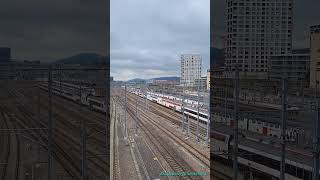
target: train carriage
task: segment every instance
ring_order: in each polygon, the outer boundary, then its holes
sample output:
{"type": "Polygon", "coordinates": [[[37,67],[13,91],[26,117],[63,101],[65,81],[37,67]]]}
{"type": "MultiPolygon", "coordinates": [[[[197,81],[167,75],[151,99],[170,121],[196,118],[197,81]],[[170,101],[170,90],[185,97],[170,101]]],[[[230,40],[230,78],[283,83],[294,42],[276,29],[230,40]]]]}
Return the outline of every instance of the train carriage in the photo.
{"type": "MultiPolygon", "coordinates": [[[[280,178],[280,150],[275,147],[257,141],[257,142],[247,139],[243,137],[245,139],[241,139],[241,142],[238,146],[238,160],[239,164],[242,168],[246,168],[250,167],[253,172],[260,175],[265,178],[268,177],[268,179],[276,179],[280,178]]],[[[312,168],[311,163],[312,155],[300,154],[292,150],[288,149],[287,151],[286,168],[286,179],[293,180],[297,180],[312,179],[312,168]]],[[[232,154],[233,146],[234,142],[232,129],[223,127],[218,125],[219,130],[215,129],[210,131],[211,143],[211,151],[214,155],[214,157],[218,157],[222,158],[225,162],[232,163],[232,154]]]]}

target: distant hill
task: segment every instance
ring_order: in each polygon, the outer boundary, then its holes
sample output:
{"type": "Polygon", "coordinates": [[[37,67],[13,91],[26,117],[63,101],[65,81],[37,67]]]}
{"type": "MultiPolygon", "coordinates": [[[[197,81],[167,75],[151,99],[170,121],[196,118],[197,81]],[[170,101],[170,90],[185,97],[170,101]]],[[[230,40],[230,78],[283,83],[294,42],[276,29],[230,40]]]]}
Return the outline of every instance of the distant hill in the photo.
{"type": "Polygon", "coordinates": [[[146,81],[147,80],[136,78],[134,79],[128,80],[127,83],[145,83],[146,81]]]}
{"type": "Polygon", "coordinates": [[[79,54],[66,58],[55,61],[54,64],[106,64],[106,57],[98,54],[92,53],[82,53],[80,54],[79,54]]]}
{"type": "Polygon", "coordinates": [[[174,81],[178,81],[181,79],[179,77],[173,76],[171,77],[163,77],[153,78],[149,80],[161,80],[174,81]]]}
{"type": "Polygon", "coordinates": [[[173,81],[178,81],[181,79],[178,77],[173,76],[171,77],[160,77],[149,79],[142,79],[138,78],[132,79],[127,81],[127,83],[144,83],[148,81],[156,80],[160,80],[173,81]]]}

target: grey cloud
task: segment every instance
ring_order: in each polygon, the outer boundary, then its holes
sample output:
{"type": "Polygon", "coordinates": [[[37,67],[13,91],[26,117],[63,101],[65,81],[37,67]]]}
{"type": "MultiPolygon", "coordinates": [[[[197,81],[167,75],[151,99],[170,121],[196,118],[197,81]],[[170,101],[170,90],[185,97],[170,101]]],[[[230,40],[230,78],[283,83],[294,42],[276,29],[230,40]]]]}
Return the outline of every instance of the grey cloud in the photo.
{"type": "Polygon", "coordinates": [[[157,0],[152,1],[146,0],[138,0],[134,1],[126,0],[111,0],[111,75],[119,78],[126,79],[141,77],[149,78],[158,75],[179,75],[180,69],[180,64],[179,59],[181,54],[186,53],[200,53],[203,57],[203,66],[205,70],[209,67],[209,44],[210,40],[209,31],[209,0],[197,0],[199,1],[187,0],[183,1],[157,0]]]}

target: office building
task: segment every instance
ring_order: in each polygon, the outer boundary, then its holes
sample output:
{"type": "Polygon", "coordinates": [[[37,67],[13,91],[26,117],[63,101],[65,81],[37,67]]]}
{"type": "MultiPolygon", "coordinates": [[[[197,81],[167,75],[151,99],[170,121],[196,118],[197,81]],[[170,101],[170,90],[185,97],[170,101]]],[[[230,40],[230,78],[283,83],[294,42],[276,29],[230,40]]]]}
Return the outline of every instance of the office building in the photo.
{"type": "Polygon", "coordinates": [[[226,0],[226,26],[227,30],[226,57],[226,75],[233,75],[235,70],[235,65],[239,66],[240,77],[245,76],[244,78],[253,78],[262,79],[267,78],[268,60],[270,56],[287,54],[291,53],[292,45],[293,4],[293,0],[256,0],[252,1],[244,0],[226,0]]]}
{"type": "Polygon", "coordinates": [[[311,88],[315,88],[316,86],[316,80],[319,81],[320,79],[320,73],[318,72],[320,69],[320,25],[315,25],[317,26],[311,26],[310,29],[310,55],[311,59],[310,66],[310,86],[311,88]]]}
{"type": "Polygon", "coordinates": [[[183,54],[185,55],[181,55],[181,78],[180,83],[185,85],[188,86],[194,86],[194,81],[201,78],[201,73],[202,59],[201,55],[193,54],[183,54]]]}

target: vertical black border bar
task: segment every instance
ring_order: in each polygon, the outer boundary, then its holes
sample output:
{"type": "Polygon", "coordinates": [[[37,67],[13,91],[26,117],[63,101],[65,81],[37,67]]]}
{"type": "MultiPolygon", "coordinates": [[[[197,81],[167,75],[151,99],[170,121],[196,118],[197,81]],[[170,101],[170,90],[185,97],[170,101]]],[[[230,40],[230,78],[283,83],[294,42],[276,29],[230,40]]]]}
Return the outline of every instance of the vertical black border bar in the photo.
{"type": "Polygon", "coordinates": [[[109,135],[109,136],[106,136],[106,145],[107,149],[106,151],[107,155],[106,159],[108,159],[109,161],[109,165],[107,168],[107,175],[106,179],[110,179],[110,147],[111,147],[110,142],[110,119],[111,121],[110,114],[110,0],[105,0],[107,1],[106,4],[106,30],[107,28],[106,37],[106,67],[107,71],[106,72],[106,134],[109,135]]]}
{"type": "Polygon", "coordinates": [[[213,15],[214,3],[210,1],[210,65],[209,69],[210,73],[210,77],[206,77],[209,78],[210,78],[210,98],[209,102],[210,124],[210,128],[209,132],[210,142],[209,146],[210,148],[210,180],[211,178],[213,173],[212,169],[213,165],[214,165],[212,159],[213,161],[213,155],[211,152],[211,147],[212,143],[211,136],[211,130],[213,127],[212,118],[213,120],[213,97],[213,80],[212,76],[213,60],[212,56],[213,58],[212,50],[211,50],[213,46],[213,40],[214,42],[213,35],[213,15]]]}

